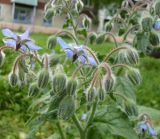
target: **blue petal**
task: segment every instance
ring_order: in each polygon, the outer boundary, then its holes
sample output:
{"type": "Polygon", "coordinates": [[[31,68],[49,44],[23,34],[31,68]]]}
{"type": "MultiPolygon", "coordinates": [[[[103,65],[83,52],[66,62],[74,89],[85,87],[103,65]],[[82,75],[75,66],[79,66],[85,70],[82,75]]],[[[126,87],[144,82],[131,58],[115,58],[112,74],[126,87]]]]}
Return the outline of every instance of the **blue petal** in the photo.
{"type": "Polygon", "coordinates": [[[58,37],[57,40],[58,44],[59,43],[62,48],[62,49],[66,49],[71,47],[60,37],[58,37]]]}
{"type": "Polygon", "coordinates": [[[78,61],[82,63],[83,64],[87,63],[86,62],[86,58],[85,57],[81,55],[81,56],[78,57],[78,61]]]}
{"type": "Polygon", "coordinates": [[[42,48],[34,44],[34,43],[30,41],[26,43],[27,47],[32,51],[36,51],[42,49],[42,48]]]}
{"type": "Polygon", "coordinates": [[[148,127],[147,128],[147,124],[143,122],[142,124],[141,122],[138,126],[139,128],[145,130],[146,131],[148,127]]]}
{"type": "Polygon", "coordinates": [[[97,65],[97,63],[93,57],[88,57],[88,60],[91,65],[97,65]]]}
{"type": "Polygon", "coordinates": [[[149,127],[149,132],[152,136],[156,136],[156,132],[153,128],[149,127]]]}
{"type": "Polygon", "coordinates": [[[22,51],[25,52],[27,51],[27,47],[24,45],[22,45],[21,48],[22,51]]]}
{"type": "Polygon", "coordinates": [[[14,40],[10,40],[12,39],[4,41],[5,45],[8,46],[12,47],[16,47],[16,41],[14,40]]]}
{"type": "Polygon", "coordinates": [[[24,33],[20,36],[21,40],[25,40],[29,39],[30,31],[29,27],[24,33]]]}
{"type": "Polygon", "coordinates": [[[73,58],[74,53],[72,52],[74,51],[68,50],[66,51],[65,52],[68,58],[73,58]]]}
{"type": "Polygon", "coordinates": [[[154,23],[153,27],[154,25],[154,29],[159,30],[160,30],[160,21],[158,20],[154,23]]]}
{"type": "Polygon", "coordinates": [[[11,37],[15,39],[17,39],[17,35],[13,33],[10,29],[2,29],[2,32],[5,37],[11,37]]]}

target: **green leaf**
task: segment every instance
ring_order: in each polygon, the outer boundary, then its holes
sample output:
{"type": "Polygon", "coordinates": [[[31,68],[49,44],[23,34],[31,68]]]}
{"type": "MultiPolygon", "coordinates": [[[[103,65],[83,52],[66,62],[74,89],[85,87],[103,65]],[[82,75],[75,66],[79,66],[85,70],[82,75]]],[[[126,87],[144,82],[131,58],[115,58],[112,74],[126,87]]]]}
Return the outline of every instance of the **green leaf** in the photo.
{"type": "Polygon", "coordinates": [[[114,92],[118,93],[124,96],[129,99],[134,101],[135,102],[136,101],[135,88],[133,85],[127,78],[123,77],[118,77],[116,83],[114,92]]]}
{"type": "Polygon", "coordinates": [[[142,115],[140,114],[145,114],[145,113],[149,114],[154,121],[159,121],[160,117],[160,110],[155,109],[148,107],[142,106],[138,106],[139,114],[142,115]]]}
{"type": "Polygon", "coordinates": [[[138,33],[137,33],[135,37],[133,42],[133,46],[139,50],[140,51],[146,54],[147,49],[150,47],[149,36],[149,34],[148,33],[140,32],[138,33]]]}
{"type": "Polygon", "coordinates": [[[136,133],[131,125],[131,124],[127,116],[118,108],[115,105],[109,106],[103,108],[98,111],[97,112],[93,121],[92,126],[91,124],[88,130],[88,139],[103,139],[107,139],[106,137],[108,133],[112,133],[111,134],[120,136],[124,137],[128,139],[138,139],[138,137],[136,133]],[[98,137],[96,138],[96,132],[99,136],[99,138],[98,137]],[[94,131],[91,135],[91,130],[94,131]],[[95,138],[94,136],[95,134],[95,138]]]}

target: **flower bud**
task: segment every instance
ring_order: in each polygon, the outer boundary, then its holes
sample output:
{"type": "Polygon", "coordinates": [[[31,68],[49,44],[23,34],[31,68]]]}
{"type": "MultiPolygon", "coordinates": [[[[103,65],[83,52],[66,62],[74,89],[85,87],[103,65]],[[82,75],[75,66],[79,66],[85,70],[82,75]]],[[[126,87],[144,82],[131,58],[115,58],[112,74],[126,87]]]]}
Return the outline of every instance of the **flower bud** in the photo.
{"type": "Polygon", "coordinates": [[[103,78],[103,83],[104,89],[106,92],[107,93],[108,93],[113,90],[116,80],[115,76],[112,74],[109,78],[109,76],[107,73],[103,78]]]}
{"type": "Polygon", "coordinates": [[[65,120],[66,120],[70,119],[73,115],[75,111],[75,102],[72,96],[66,95],[68,96],[65,96],[62,100],[59,105],[58,114],[59,118],[61,118],[65,120]]]}
{"type": "Polygon", "coordinates": [[[139,60],[139,56],[137,50],[133,48],[129,47],[127,49],[123,49],[119,51],[118,56],[118,61],[119,63],[130,64],[138,64],[139,60]]]}
{"type": "Polygon", "coordinates": [[[77,87],[78,84],[76,79],[72,80],[74,79],[69,79],[67,83],[66,90],[67,94],[73,96],[75,96],[77,87]]]}
{"type": "Polygon", "coordinates": [[[3,51],[0,51],[0,68],[4,63],[5,59],[5,55],[3,51]]]}
{"type": "Polygon", "coordinates": [[[17,85],[18,81],[18,75],[17,77],[16,73],[11,73],[9,76],[9,82],[12,87],[15,87],[17,85]]]}
{"type": "Polygon", "coordinates": [[[23,69],[19,68],[18,71],[18,76],[20,81],[24,82],[25,80],[25,73],[23,69]]]}
{"type": "Polygon", "coordinates": [[[39,93],[39,89],[37,85],[37,83],[33,83],[29,86],[28,95],[29,96],[35,96],[39,93]]]}
{"type": "Polygon", "coordinates": [[[60,94],[64,93],[64,91],[66,87],[66,75],[62,73],[58,73],[54,75],[53,80],[53,87],[52,87],[54,92],[58,94],[60,94]]]}
{"type": "Polygon", "coordinates": [[[153,24],[153,22],[152,18],[148,17],[144,18],[142,20],[142,25],[143,31],[148,32],[150,32],[152,28],[153,24]]]}
{"type": "Polygon", "coordinates": [[[93,88],[89,87],[86,91],[86,98],[87,102],[93,102],[95,100],[97,93],[95,88],[93,88]]]}
{"type": "Polygon", "coordinates": [[[97,34],[93,32],[93,34],[92,32],[89,36],[89,40],[92,45],[96,40],[97,38],[97,34]]]}
{"type": "Polygon", "coordinates": [[[84,5],[82,1],[81,0],[77,0],[76,5],[75,4],[76,11],[80,13],[83,9],[84,5]]]}
{"type": "Polygon", "coordinates": [[[130,68],[126,73],[126,77],[127,77],[129,81],[132,81],[130,82],[134,85],[140,85],[141,81],[141,76],[139,70],[134,68],[130,68]]]}
{"type": "Polygon", "coordinates": [[[150,32],[149,38],[150,42],[153,46],[155,46],[159,45],[159,38],[157,34],[153,32],[150,32]]]}
{"type": "Polygon", "coordinates": [[[48,8],[45,14],[45,19],[47,20],[51,20],[55,13],[54,14],[54,9],[53,8],[49,8],[49,10],[48,8]]]}
{"type": "Polygon", "coordinates": [[[129,101],[125,101],[124,104],[124,109],[128,116],[138,116],[138,110],[135,104],[134,103],[129,101]]]}
{"type": "Polygon", "coordinates": [[[91,19],[87,16],[85,16],[82,21],[82,24],[84,28],[89,29],[91,25],[91,19]]]}
{"type": "Polygon", "coordinates": [[[42,70],[39,74],[38,79],[38,87],[40,88],[44,88],[48,85],[49,79],[49,74],[48,70],[44,70],[46,69],[42,70]]]}
{"type": "Polygon", "coordinates": [[[105,93],[103,89],[101,88],[99,88],[98,92],[98,96],[99,100],[103,102],[105,99],[105,93]]]}
{"type": "Polygon", "coordinates": [[[110,32],[112,29],[112,23],[108,22],[105,24],[105,30],[106,32],[110,32]]]}
{"type": "Polygon", "coordinates": [[[155,11],[156,15],[160,16],[160,2],[157,2],[155,6],[155,11]]]}
{"type": "Polygon", "coordinates": [[[102,44],[105,40],[105,33],[102,33],[98,35],[97,38],[96,43],[98,44],[102,44]]]}
{"type": "Polygon", "coordinates": [[[48,49],[52,49],[55,48],[56,44],[57,44],[57,40],[55,36],[54,37],[53,35],[49,37],[47,41],[47,43],[48,49]]]}
{"type": "Polygon", "coordinates": [[[49,58],[49,66],[52,67],[53,67],[59,63],[60,59],[60,57],[58,55],[54,54],[52,55],[50,55],[49,58]]]}
{"type": "Polygon", "coordinates": [[[121,18],[125,19],[126,18],[128,17],[128,13],[127,10],[121,10],[120,14],[121,18]]]}

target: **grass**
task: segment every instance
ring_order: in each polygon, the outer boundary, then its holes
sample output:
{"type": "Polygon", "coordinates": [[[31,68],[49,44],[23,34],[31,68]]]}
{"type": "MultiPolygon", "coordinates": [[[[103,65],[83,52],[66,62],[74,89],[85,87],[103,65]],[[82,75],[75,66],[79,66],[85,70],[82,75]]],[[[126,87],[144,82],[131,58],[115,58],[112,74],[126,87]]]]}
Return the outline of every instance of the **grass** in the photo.
{"type": "MultiPolygon", "coordinates": [[[[1,136],[5,139],[9,138],[9,136],[14,136],[10,138],[17,139],[20,133],[22,132],[22,133],[26,131],[24,124],[30,115],[26,113],[26,110],[29,106],[30,102],[27,98],[26,100],[27,93],[27,89],[13,88],[10,87],[8,83],[7,76],[11,70],[13,61],[17,55],[12,51],[7,49],[6,54],[6,60],[7,58],[5,65],[0,70],[0,111],[1,109],[0,116],[1,117],[0,124],[0,138],[1,136]]],[[[140,64],[139,66],[143,79],[142,83],[138,88],[136,94],[137,92],[137,99],[138,103],[144,105],[152,107],[159,109],[160,107],[160,84],[159,86],[160,80],[160,60],[158,59],[154,59],[149,57],[145,57],[140,60],[140,64]]],[[[39,34],[33,33],[35,34],[31,34],[31,36],[39,46],[44,47],[42,48],[44,49],[39,52],[42,53],[46,52],[53,53],[47,49],[46,42],[48,37],[49,36],[41,33],[37,33],[39,34]]],[[[114,48],[114,44],[112,43],[106,43],[102,45],[92,45],[91,48],[97,53],[99,58],[105,57],[103,56],[106,55],[108,51],[114,48]]],[[[4,37],[0,34],[0,41],[4,37]]],[[[0,42],[0,46],[4,45],[2,44],[4,43],[0,42]]],[[[59,50],[59,48],[55,50],[59,50]]]]}

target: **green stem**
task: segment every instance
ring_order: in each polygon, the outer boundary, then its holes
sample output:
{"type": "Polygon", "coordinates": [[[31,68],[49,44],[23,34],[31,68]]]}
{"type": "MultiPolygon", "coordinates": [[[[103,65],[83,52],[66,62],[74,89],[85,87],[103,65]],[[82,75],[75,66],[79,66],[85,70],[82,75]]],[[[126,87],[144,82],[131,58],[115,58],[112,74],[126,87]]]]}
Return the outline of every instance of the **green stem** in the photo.
{"type": "Polygon", "coordinates": [[[92,106],[91,113],[89,117],[86,125],[85,130],[86,132],[86,130],[93,120],[96,110],[98,102],[98,100],[96,100],[93,104],[92,106]]]}
{"type": "Polygon", "coordinates": [[[59,120],[56,124],[57,127],[61,137],[61,139],[66,139],[61,127],[59,120]]]}
{"type": "Polygon", "coordinates": [[[80,134],[80,138],[83,139],[85,139],[85,133],[83,128],[80,122],[75,114],[74,114],[72,118],[72,119],[74,123],[78,129],[80,134]]]}

